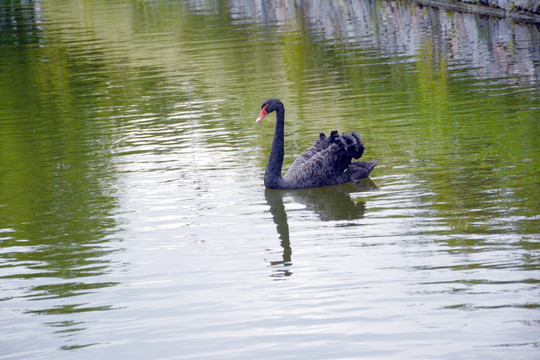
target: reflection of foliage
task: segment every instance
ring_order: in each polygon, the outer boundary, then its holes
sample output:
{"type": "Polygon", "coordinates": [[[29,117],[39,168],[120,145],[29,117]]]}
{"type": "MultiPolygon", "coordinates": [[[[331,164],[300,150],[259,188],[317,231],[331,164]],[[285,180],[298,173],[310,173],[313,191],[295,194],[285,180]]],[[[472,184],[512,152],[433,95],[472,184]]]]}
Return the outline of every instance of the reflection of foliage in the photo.
{"type": "MultiPolygon", "coordinates": [[[[7,264],[23,264],[28,270],[7,277],[25,279],[44,277],[68,279],[102,275],[110,266],[103,257],[114,251],[106,245],[113,237],[117,225],[112,216],[116,209],[115,188],[116,177],[111,159],[111,145],[115,136],[111,125],[98,120],[112,113],[104,111],[112,106],[110,99],[99,94],[106,92],[107,78],[80,75],[99,72],[107,66],[97,61],[88,62],[76,57],[77,47],[56,42],[53,34],[37,29],[35,9],[26,7],[16,2],[2,3],[0,9],[2,27],[0,68],[10,70],[0,72],[0,132],[2,139],[0,143],[0,225],[3,235],[1,246],[11,248],[2,255],[7,264]],[[17,25],[7,26],[5,18],[17,19],[17,25]],[[43,46],[25,46],[39,43],[43,46]]],[[[38,286],[33,289],[37,297],[63,297],[83,294],[93,289],[114,285],[110,282],[97,284],[69,283],[38,286]]]]}
{"type": "MultiPolygon", "coordinates": [[[[457,220],[453,226],[464,230],[480,213],[467,220],[466,209],[487,197],[492,201],[517,201],[534,202],[535,196],[525,194],[531,183],[538,183],[538,175],[532,170],[539,167],[538,138],[535,119],[538,115],[538,99],[513,90],[506,81],[475,79],[462,60],[457,63],[451,59],[467,48],[467,37],[460,33],[465,29],[459,16],[426,8],[409,7],[379,1],[364,19],[380,44],[338,35],[328,40],[314,24],[318,18],[325,25],[328,14],[338,15],[329,25],[339,24],[341,14],[319,13],[307,7],[316,5],[309,2],[292,17],[280,22],[272,19],[258,27],[247,21],[235,21],[226,2],[211,11],[183,7],[173,3],[137,2],[135,7],[126,6],[117,10],[126,16],[102,16],[91,2],[83,20],[76,7],[50,3],[45,15],[53,17],[60,13],[73,19],[69,24],[78,28],[78,52],[71,50],[53,62],[69,69],[73,62],[94,67],[72,71],[102,74],[102,78],[88,84],[105,110],[139,97],[138,107],[153,115],[168,116],[175,101],[184,105],[190,96],[204,106],[204,101],[220,100],[217,106],[201,112],[216,115],[226,134],[244,134],[253,130],[252,119],[264,97],[279,96],[284,100],[287,110],[286,165],[317,138],[318,132],[336,129],[343,131],[358,130],[364,137],[367,150],[364,158],[383,160],[373,176],[389,174],[397,165],[404,174],[430,179],[438,209],[443,213],[463,211],[462,222],[457,220]],[[404,25],[415,23],[422,29],[414,55],[386,51],[384,40],[406,43],[398,36],[410,33],[404,25]],[[451,24],[453,33],[437,25],[442,17],[451,24]],[[387,16],[399,17],[400,22],[388,23],[387,16]],[[67,60],[74,52],[85,55],[67,60]],[[487,194],[494,187],[500,190],[487,194]]],[[[261,136],[207,136],[204,141],[234,147],[241,141],[249,141],[253,147],[263,143],[265,151],[260,157],[261,167],[265,164],[270,148],[273,124],[268,120],[257,129],[261,136]]],[[[55,33],[60,44],[70,40],[72,31],[60,28],[55,33]]],[[[211,132],[216,126],[215,118],[209,118],[199,124],[201,130],[211,132]]],[[[495,36],[486,32],[490,27],[482,22],[477,24],[479,36],[495,36]]],[[[358,11],[334,5],[346,14],[358,11]]],[[[61,91],[65,81],[58,81],[57,90],[61,91]]],[[[259,16],[270,16],[275,8],[259,16]]],[[[485,219],[494,214],[485,210],[485,219]]]]}
{"type": "Polygon", "coordinates": [[[30,1],[23,6],[21,1],[2,1],[0,4],[0,44],[3,45],[19,45],[18,46],[38,43],[40,38],[38,22],[38,17],[30,1]]]}
{"type": "MultiPolygon", "coordinates": [[[[249,19],[251,8],[242,16],[230,13],[231,2],[213,2],[213,11],[200,10],[201,3],[182,5],[172,2],[120,2],[113,11],[103,11],[99,2],[69,2],[43,1],[39,10],[15,1],[0,3],[0,71],[0,133],[0,201],[1,227],[10,230],[2,246],[14,246],[24,239],[27,246],[43,247],[31,252],[12,253],[41,273],[50,272],[59,277],[71,278],[104,272],[107,265],[95,260],[109,251],[100,247],[112,236],[117,225],[112,219],[115,209],[116,176],[112,158],[119,144],[126,141],[126,134],[154,126],[154,122],[131,124],[130,119],[143,115],[172,123],[196,117],[198,130],[206,134],[203,141],[230,148],[263,146],[265,153],[258,157],[262,168],[271,146],[271,120],[254,129],[253,121],[262,100],[273,95],[283,98],[287,108],[286,163],[317,139],[318,132],[358,130],[364,136],[365,158],[382,160],[373,176],[397,173],[429,180],[434,206],[442,214],[455,214],[452,227],[464,232],[472,226],[483,231],[492,226],[493,218],[502,223],[501,206],[512,215],[530,218],[531,214],[515,213],[517,201],[526,203],[518,209],[537,209],[538,194],[528,192],[539,183],[538,98],[530,89],[518,87],[520,78],[499,81],[471,76],[475,63],[450,58],[462,54],[452,46],[465,48],[478,39],[467,39],[460,14],[444,15],[431,8],[407,7],[400,3],[379,2],[362,13],[341,2],[305,2],[290,18],[255,22],[249,19]],[[420,41],[413,52],[385,50],[407,42],[410,24],[418,24],[420,41]],[[369,42],[354,32],[355,21],[364,22],[376,40],[369,42]],[[190,98],[197,104],[189,115],[177,118],[170,114],[191,107],[190,98]],[[337,25],[343,18],[352,22],[351,35],[337,25]],[[315,11],[309,7],[330,6],[332,12],[315,11]],[[437,25],[441,19],[451,26],[449,33],[437,25]],[[473,213],[466,210],[490,203],[473,213]],[[47,26],[37,26],[38,20],[47,26]]],[[[527,49],[514,38],[498,47],[501,61],[511,65],[518,60],[517,49],[527,49]]],[[[494,36],[499,19],[475,24],[481,37],[494,36]]],[[[532,221],[525,220],[516,222],[530,232],[532,221]]],[[[278,10],[266,8],[267,13],[256,13],[252,16],[268,16],[278,10]]],[[[487,47],[487,56],[497,58],[496,51],[487,47]]],[[[241,150],[237,161],[250,161],[241,150]]]]}

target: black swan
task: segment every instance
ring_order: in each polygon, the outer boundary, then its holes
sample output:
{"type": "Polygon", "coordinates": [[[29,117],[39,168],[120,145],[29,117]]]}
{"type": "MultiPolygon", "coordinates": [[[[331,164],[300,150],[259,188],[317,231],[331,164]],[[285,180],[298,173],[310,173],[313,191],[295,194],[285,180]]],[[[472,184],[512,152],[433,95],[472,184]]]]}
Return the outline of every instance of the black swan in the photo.
{"type": "Polygon", "coordinates": [[[360,136],[356,133],[338,135],[338,131],[332,131],[328,138],[323,132],[313,146],[302,153],[292,164],[285,175],[281,175],[284,156],[284,131],[285,111],[283,103],[278,99],[267,99],[261,106],[261,111],[256,121],[260,121],[270,113],[276,111],[276,122],[272,147],[264,177],[265,187],[271,189],[303,189],[342,184],[368,177],[373,168],[377,165],[378,161],[360,162],[352,162],[352,158],[357,159],[362,156],[364,149],[360,136]]]}

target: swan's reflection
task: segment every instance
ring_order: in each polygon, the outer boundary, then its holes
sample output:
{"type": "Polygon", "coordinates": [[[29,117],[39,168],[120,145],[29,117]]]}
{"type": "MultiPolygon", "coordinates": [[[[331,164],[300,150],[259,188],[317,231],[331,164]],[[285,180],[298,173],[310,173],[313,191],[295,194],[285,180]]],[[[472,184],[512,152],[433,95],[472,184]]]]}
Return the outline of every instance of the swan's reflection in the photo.
{"type": "Polygon", "coordinates": [[[283,199],[286,197],[291,197],[295,203],[304,205],[306,209],[312,211],[318,215],[321,221],[355,220],[363,218],[365,210],[365,202],[351,199],[350,193],[366,191],[376,188],[375,184],[369,179],[364,179],[360,182],[320,188],[299,190],[274,190],[266,189],[265,196],[268,205],[280,239],[283,250],[282,256],[282,260],[276,261],[270,261],[270,266],[278,268],[272,276],[279,277],[284,277],[292,275],[290,268],[292,265],[292,251],[289,234],[289,228],[285,206],[283,199]]]}

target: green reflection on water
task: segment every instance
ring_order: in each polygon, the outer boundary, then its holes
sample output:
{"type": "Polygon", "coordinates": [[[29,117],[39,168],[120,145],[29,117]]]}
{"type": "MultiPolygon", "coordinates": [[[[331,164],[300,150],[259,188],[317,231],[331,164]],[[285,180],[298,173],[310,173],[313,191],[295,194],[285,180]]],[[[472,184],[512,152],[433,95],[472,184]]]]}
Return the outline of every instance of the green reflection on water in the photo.
{"type": "MultiPolygon", "coordinates": [[[[119,283],[99,278],[114,271],[113,258],[123,225],[118,221],[120,174],[117,162],[121,155],[145,153],[147,144],[162,145],[149,151],[166,153],[177,146],[230,149],[236,164],[252,161],[263,171],[271,145],[271,120],[254,129],[253,120],[260,104],[266,97],[280,96],[287,105],[286,164],[316,139],[319,132],[359,130],[367,147],[364,157],[381,161],[372,176],[389,187],[393,180],[417,186],[416,202],[437,225],[423,231],[447,246],[445,252],[481,252],[488,246],[501,247],[511,245],[533,253],[520,261],[522,270],[537,269],[540,168],[538,83],[523,82],[524,75],[483,77],[474,75],[474,64],[463,65],[454,49],[441,50],[442,35],[435,30],[420,34],[421,40],[413,53],[384,51],[384,41],[374,45],[352,35],[323,33],[302,10],[286,19],[233,18],[225,1],[210,11],[172,2],[118,1],[110,8],[100,1],[74,2],[43,1],[41,11],[17,1],[1,3],[0,69],[0,237],[2,278],[12,281],[35,280],[24,297],[45,302],[46,306],[27,310],[31,314],[56,315],[115,309],[114,305],[95,305],[81,301],[67,304],[53,301],[94,293],[119,283]],[[191,121],[199,133],[198,143],[166,138],[158,129],[191,121]],[[247,160],[245,154],[261,154],[247,160]]],[[[336,195],[336,202],[324,201],[336,190],[322,189],[289,195],[325,221],[361,220],[367,210],[377,212],[368,202],[352,200],[350,190],[336,195]]],[[[282,265],[285,276],[293,273],[290,266],[294,259],[283,198],[266,196],[284,249],[280,260],[272,265],[282,265]]],[[[413,7],[402,15],[407,19],[430,21],[434,10],[413,7]]],[[[376,30],[383,32],[383,16],[391,10],[382,1],[371,12],[376,30]]],[[[66,333],[84,329],[83,322],[61,321],[47,324],[67,328],[66,333]]],[[[494,44],[492,48],[518,58],[514,46],[494,44]]],[[[454,270],[476,270],[480,264],[455,265],[454,270]]],[[[87,345],[63,346],[70,351],[87,345]]],[[[460,41],[457,35],[449,43],[460,41]]]]}
{"type": "MultiPolygon", "coordinates": [[[[2,71],[0,94],[2,109],[2,209],[8,247],[25,240],[25,246],[38,246],[34,251],[17,253],[18,259],[35,263],[32,268],[58,271],[61,277],[87,276],[104,268],[84,268],[109,251],[85,245],[105,242],[118,225],[114,221],[116,172],[113,160],[128,109],[164,118],[174,111],[174,105],[194,99],[232,99],[218,109],[224,118],[230,113],[243,115],[220,125],[231,131],[245,130],[248,125],[243,116],[254,112],[263,97],[280,95],[288,105],[287,161],[310,144],[319,131],[358,129],[364,135],[368,157],[382,161],[374,175],[383,176],[397,172],[426,181],[432,194],[425,198],[454,231],[459,233],[506,231],[500,214],[506,208],[519,218],[508,231],[535,232],[534,217],[537,212],[540,158],[538,148],[538,94],[495,81],[474,78],[451,62],[453,54],[441,52],[436,36],[425,34],[415,55],[384,56],[373,45],[359,46],[349,38],[326,40],[312,28],[308,18],[290,18],[284,25],[268,24],[264,28],[233,23],[224,4],[210,12],[195,11],[170,3],[128,5],[120,2],[115,8],[117,15],[93,16],[102,12],[99,2],[91,3],[85,11],[92,20],[86,23],[77,18],[76,9],[48,1],[38,14],[31,6],[5,6],[4,24],[15,20],[16,26],[5,26],[2,37],[2,71]],[[38,26],[38,17],[54,20],[45,27],[38,26]],[[151,39],[153,48],[134,45],[151,39]],[[119,43],[114,36],[121,30],[125,38],[119,43]],[[494,216],[499,224],[487,223],[494,216]],[[68,25],[73,33],[64,32],[68,25]]],[[[261,167],[269,150],[271,132],[266,130],[261,167]]],[[[419,16],[414,6],[410,16],[419,16]]],[[[213,123],[201,125],[212,130],[213,123]]]]}
{"type": "MultiPolygon", "coordinates": [[[[72,52],[76,50],[68,45],[50,46],[38,45],[51,40],[38,26],[29,8],[13,3],[2,3],[2,37],[0,63],[0,138],[0,228],[2,232],[0,247],[9,250],[2,253],[3,279],[57,278],[62,279],[80,279],[104,274],[111,270],[107,256],[117,250],[109,245],[119,225],[114,216],[117,207],[115,170],[111,158],[111,147],[114,137],[99,119],[112,113],[102,111],[111,107],[109,98],[90,95],[105,87],[105,81],[92,76],[85,78],[77,75],[83,73],[94,73],[104,65],[95,62],[91,64],[74,60],[72,52]],[[24,24],[6,24],[12,18],[24,24]]],[[[97,289],[114,285],[114,282],[84,283],[80,281],[31,286],[31,299],[61,298],[88,293],[97,289]]],[[[60,312],[70,312],[69,307],[60,312]]]]}
{"type": "MultiPolygon", "coordinates": [[[[59,18],[44,29],[37,26],[34,12],[27,7],[7,7],[3,23],[12,18],[22,23],[3,30],[2,58],[2,83],[0,100],[2,104],[2,194],[5,203],[14,204],[8,212],[36,233],[44,231],[43,222],[60,225],[42,239],[57,238],[58,232],[73,234],[114,227],[114,223],[99,226],[115,208],[115,170],[111,160],[122,122],[111,120],[129,105],[149,114],[167,116],[176,101],[188,100],[184,81],[189,77],[194,97],[206,99],[246,99],[237,105],[224,104],[222,109],[255,112],[262,94],[282,93],[289,104],[290,134],[289,156],[313,141],[310,135],[329,125],[341,129],[356,127],[367,136],[368,156],[382,160],[379,174],[389,174],[393,166],[410,165],[402,168],[404,172],[430,177],[429,182],[448,184],[439,194],[443,202],[455,205],[470,191],[512,188],[523,201],[536,201],[520,192],[538,183],[538,94],[513,89],[509,85],[472,78],[449,66],[449,54],[443,54],[431,37],[425,36],[412,62],[410,56],[383,57],[376,53],[377,49],[349,46],[348,42],[327,42],[316,36],[303,18],[293,19],[284,29],[270,24],[268,31],[233,24],[225,8],[214,12],[190,12],[169,2],[152,6],[140,2],[132,8],[127,3],[115,8],[118,13],[134,12],[124,18],[112,15],[84,24],[75,22],[69,25],[79,30],[73,35],[62,34],[65,24],[61,19],[75,16],[75,8],[66,7],[63,12],[56,13],[58,2],[46,2],[42,17],[59,18]],[[150,60],[151,52],[144,48],[130,48],[130,42],[146,34],[163,36],[151,39],[171,55],[150,60]],[[120,29],[126,33],[126,41],[119,45],[112,37],[120,29]],[[119,60],[113,46],[132,50],[119,60]],[[173,38],[179,39],[176,55],[169,50],[173,38]],[[75,224],[60,220],[74,214],[73,220],[85,219],[75,224]],[[226,30],[237,30],[233,39],[226,30]],[[264,34],[265,42],[253,41],[264,34]],[[258,76],[246,75],[245,67],[258,76]],[[81,41],[68,42],[70,36],[81,41]],[[171,88],[175,81],[183,82],[171,88]]],[[[99,3],[89,4],[88,15],[102,11],[99,3]]]]}

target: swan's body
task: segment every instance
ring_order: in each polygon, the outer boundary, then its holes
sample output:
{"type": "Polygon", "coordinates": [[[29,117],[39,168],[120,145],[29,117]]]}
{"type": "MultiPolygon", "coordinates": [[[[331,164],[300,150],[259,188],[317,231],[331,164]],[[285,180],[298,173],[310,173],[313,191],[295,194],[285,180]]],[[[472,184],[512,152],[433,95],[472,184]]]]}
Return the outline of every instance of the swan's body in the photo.
{"type": "Polygon", "coordinates": [[[362,156],[364,148],[359,135],[355,133],[338,135],[337,131],[333,131],[328,138],[323,132],[313,146],[302,153],[292,164],[285,175],[281,175],[284,156],[284,130],[285,110],[283,105],[279,99],[268,99],[261,105],[261,112],[257,120],[257,123],[270,113],[276,111],[276,122],[272,147],[264,179],[265,187],[271,189],[302,189],[341,184],[355,181],[367,177],[376,165],[378,161],[360,162],[352,162],[352,158],[357,159],[362,156]]]}

